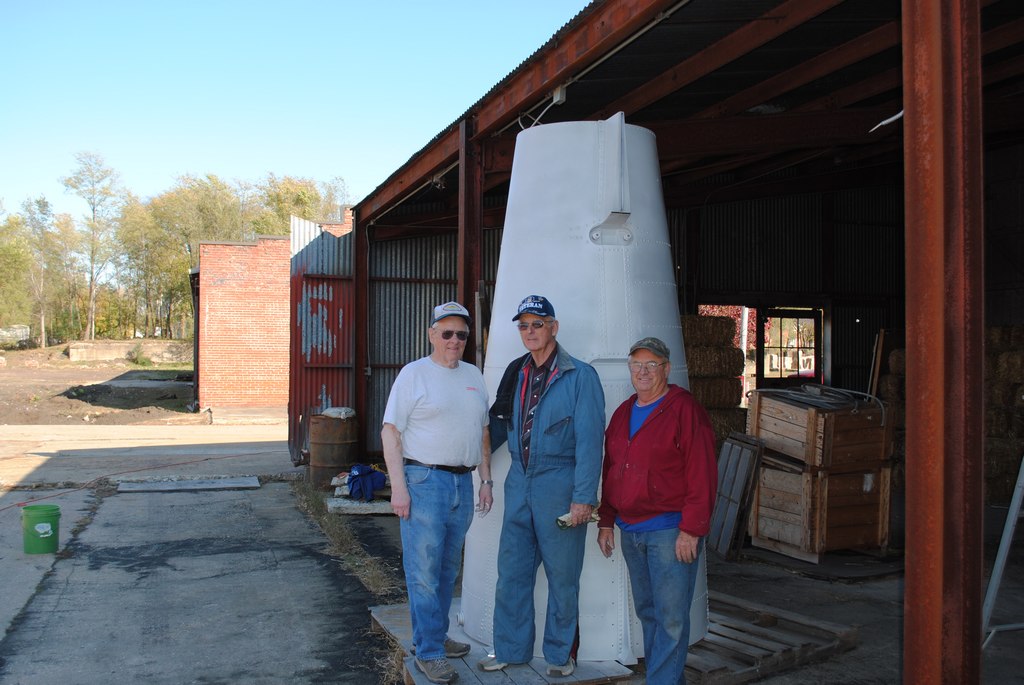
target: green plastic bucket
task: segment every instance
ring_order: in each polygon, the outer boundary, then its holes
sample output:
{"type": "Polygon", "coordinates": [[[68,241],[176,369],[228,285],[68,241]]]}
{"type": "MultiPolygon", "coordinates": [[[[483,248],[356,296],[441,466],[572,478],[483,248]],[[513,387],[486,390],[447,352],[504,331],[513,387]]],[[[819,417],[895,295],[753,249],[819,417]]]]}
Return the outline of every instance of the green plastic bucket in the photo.
{"type": "Polygon", "coordinates": [[[45,505],[27,505],[22,508],[24,554],[30,554],[56,553],[59,545],[59,529],[60,509],[58,505],[43,504],[45,505]]]}

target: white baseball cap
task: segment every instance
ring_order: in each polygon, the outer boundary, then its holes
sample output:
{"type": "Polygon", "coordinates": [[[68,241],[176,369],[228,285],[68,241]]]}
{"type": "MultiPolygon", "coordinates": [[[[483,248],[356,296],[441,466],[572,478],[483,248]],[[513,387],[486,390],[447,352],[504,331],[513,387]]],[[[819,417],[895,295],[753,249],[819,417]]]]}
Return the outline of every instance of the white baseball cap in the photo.
{"type": "Polygon", "coordinates": [[[436,306],[433,310],[433,316],[431,322],[431,326],[440,320],[450,316],[458,316],[464,318],[468,324],[471,320],[469,311],[463,306],[456,302],[452,301],[436,306]]]}

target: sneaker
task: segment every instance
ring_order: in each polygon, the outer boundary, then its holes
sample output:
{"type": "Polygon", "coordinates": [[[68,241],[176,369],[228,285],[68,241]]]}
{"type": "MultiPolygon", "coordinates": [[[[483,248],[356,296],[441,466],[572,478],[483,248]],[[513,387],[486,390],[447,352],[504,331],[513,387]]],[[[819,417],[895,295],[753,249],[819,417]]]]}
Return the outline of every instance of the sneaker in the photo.
{"type": "Polygon", "coordinates": [[[424,673],[428,680],[433,683],[446,684],[457,681],[458,675],[445,657],[436,659],[422,660],[416,657],[415,662],[420,671],[424,673]]]}
{"type": "Polygon", "coordinates": [[[549,664],[546,671],[548,675],[566,677],[572,674],[575,668],[575,663],[574,659],[571,658],[563,665],[558,666],[549,664]]]}
{"type": "Polygon", "coordinates": [[[460,658],[469,654],[471,650],[471,646],[469,644],[460,642],[449,638],[447,638],[444,642],[445,653],[447,658],[460,658]]]}
{"type": "Polygon", "coordinates": [[[488,672],[499,671],[508,666],[508,662],[502,662],[495,656],[489,656],[478,662],[478,667],[483,671],[488,672]]]}

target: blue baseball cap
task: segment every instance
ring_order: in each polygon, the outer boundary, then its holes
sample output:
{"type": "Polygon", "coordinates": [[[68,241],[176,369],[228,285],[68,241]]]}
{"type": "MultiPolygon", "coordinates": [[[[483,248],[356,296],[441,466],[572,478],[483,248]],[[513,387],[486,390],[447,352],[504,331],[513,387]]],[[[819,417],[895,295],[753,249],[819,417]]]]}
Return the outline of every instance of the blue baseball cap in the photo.
{"type": "Polygon", "coordinates": [[[555,312],[553,307],[549,301],[545,297],[537,295],[530,295],[522,300],[519,305],[517,313],[512,320],[515,321],[525,314],[533,314],[542,317],[555,317],[555,312]]]}

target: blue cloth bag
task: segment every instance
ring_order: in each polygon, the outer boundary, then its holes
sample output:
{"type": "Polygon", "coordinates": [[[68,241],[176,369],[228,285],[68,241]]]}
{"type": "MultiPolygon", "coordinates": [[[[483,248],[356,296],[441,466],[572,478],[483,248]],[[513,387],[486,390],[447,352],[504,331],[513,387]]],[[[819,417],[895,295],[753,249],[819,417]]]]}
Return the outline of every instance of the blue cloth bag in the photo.
{"type": "Polygon", "coordinates": [[[374,492],[384,488],[386,484],[386,478],[384,474],[371,466],[363,464],[356,464],[351,467],[347,480],[347,484],[349,488],[349,496],[353,499],[368,502],[374,500],[374,492]]]}

